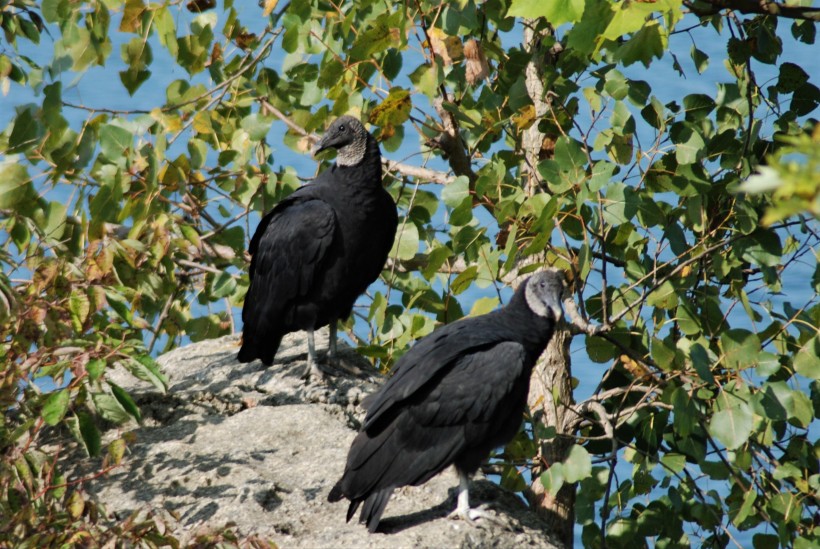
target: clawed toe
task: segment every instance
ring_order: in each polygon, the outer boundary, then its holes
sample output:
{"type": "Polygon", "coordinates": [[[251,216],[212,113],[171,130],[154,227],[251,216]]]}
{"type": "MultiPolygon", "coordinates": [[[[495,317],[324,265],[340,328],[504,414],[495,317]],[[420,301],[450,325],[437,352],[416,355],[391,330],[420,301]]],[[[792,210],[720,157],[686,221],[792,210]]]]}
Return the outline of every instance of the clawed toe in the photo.
{"type": "Polygon", "coordinates": [[[510,529],[510,525],[495,513],[491,511],[491,506],[487,504],[483,504],[476,508],[457,508],[447,516],[448,519],[455,520],[461,520],[473,526],[482,527],[482,523],[477,521],[484,521],[498,525],[506,529],[510,529]]]}
{"type": "Polygon", "coordinates": [[[324,383],[326,380],[324,372],[320,369],[316,363],[309,362],[306,368],[305,372],[301,377],[309,383],[324,383]]]}

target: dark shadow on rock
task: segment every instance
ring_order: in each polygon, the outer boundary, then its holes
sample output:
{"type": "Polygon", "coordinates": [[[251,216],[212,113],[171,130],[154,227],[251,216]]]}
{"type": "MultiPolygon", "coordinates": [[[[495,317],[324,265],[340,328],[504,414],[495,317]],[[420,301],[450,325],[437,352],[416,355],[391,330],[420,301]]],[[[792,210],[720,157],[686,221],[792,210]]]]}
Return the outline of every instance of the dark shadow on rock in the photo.
{"type": "MultiPolygon", "coordinates": [[[[394,534],[447,516],[455,507],[455,499],[453,490],[445,500],[433,507],[404,515],[388,517],[383,517],[380,522],[377,532],[385,534],[394,534]]],[[[358,511],[357,514],[352,520],[358,520],[358,511]]]]}
{"type": "Polygon", "coordinates": [[[281,505],[283,500],[277,493],[275,486],[274,488],[261,491],[256,493],[254,496],[255,501],[266,511],[273,511],[281,505]]]}
{"type": "Polygon", "coordinates": [[[198,510],[190,517],[185,518],[184,522],[188,524],[194,524],[198,522],[203,522],[214,516],[219,509],[219,506],[214,502],[212,502],[207,504],[202,508],[198,510]]]}
{"type": "MultiPolygon", "coordinates": [[[[470,485],[470,504],[473,509],[483,505],[499,515],[499,519],[507,523],[510,531],[522,531],[524,526],[537,529],[545,529],[545,524],[536,519],[526,505],[513,494],[506,491],[486,479],[478,479],[472,481],[470,485]]],[[[386,517],[381,520],[377,531],[386,534],[394,534],[447,516],[456,509],[458,489],[454,487],[448,491],[448,497],[441,503],[431,508],[400,516],[386,517]]]]}

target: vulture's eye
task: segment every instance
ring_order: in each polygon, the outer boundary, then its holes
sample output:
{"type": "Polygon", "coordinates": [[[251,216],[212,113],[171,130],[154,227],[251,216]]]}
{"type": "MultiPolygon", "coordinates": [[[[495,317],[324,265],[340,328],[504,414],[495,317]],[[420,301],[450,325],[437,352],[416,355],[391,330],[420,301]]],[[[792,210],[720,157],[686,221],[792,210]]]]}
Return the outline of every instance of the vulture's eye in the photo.
{"type": "Polygon", "coordinates": [[[340,125],[339,127],[339,131],[342,132],[343,132],[347,129],[346,128],[344,125],[340,125]]]}

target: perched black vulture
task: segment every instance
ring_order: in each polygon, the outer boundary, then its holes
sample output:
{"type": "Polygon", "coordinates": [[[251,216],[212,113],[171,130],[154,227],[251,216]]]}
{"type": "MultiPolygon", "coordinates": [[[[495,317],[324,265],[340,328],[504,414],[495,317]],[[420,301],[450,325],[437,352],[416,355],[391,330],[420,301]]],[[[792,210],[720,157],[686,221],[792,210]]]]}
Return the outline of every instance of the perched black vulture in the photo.
{"type": "Polygon", "coordinates": [[[375,393],[363,402],[367,412],[362,428],[352,443],[343,475],[330,492],[328,501],[337,501],[344,497],[350,500],[347,521],[353,516],[360,504],[364,502],[360,520],[372,532],[376,530],[391,493],[396,487],[422,484],[451,464],[455,465],[460,480],[458,502],[454,515],[469,521],[482,515],[469,507],[468,480],[493,449],[511,441],[521,424],[526,404],[532,369],[552,336],[557,321],[562,315],[563,275],[553,270],[534,274],[520,286],[507,306],[485,315],[461,320],[438,329],[411,348],[396,364],[394,375],[375,393]]]}
{"type": "Polygon", "coordinates": [[[348,317],[355,301],[379,275],[392,246],[397,226],[396,205],[382,185],[381,157],[378,144],[359,121],[349,116],[342,116],[333,122],[313,150],[314,154],[329,148],[338,149],[336,163],[276,205],[261,221],[250,243],[250,286],[243,307],[243,343],[237,359],[243,363],[258,359],[270,366],[284,334],[305,329],[308,334],[309,358],[308,375],[321,376],[316,359],[313,331],[325,325],[330,325],[330,360],[336,355],[336,321],[348,317]]]}

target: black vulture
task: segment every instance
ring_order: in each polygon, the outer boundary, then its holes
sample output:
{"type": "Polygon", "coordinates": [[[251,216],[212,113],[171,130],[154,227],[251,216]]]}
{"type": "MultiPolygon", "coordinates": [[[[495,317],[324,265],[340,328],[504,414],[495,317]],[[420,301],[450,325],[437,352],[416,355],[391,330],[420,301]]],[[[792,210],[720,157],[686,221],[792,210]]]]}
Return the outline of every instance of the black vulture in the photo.
{"type": "Polygon", "coordinates": [[[271,365],[284,334],[305,329],[308,335],[308,375],[322,377],[317,365],[313,331],[325,325],[330,325],[329,359],[333,361],[336,351],[336,321],[348,317],[356,300],[380,274],[393,243],[397,225],[396,205],[382,185],[381,157],[378,144],[358,119],[343,115],[333,122],[313,150],[314,154],[329,148],[337,149],[336,163],[277,204],[260,222],[250,242],[250,286],[243,305],[243,338],[238,360],[246,363],[258,358],[266,365],[271,365]]]}
{"type": "Polygon", "coordinates": [[[376,392],[362,402],[367,412],[362,428],[351,445],[344,473],[328,495],[331,502],[346,498],[350,500],[347,516],[348,522],[363,501],[360,519],[371,532],[375,531],[392,492],[396,487],[422,484],[451,464],[455,465],[460,480],[457,510],[452,515],[469,521],[483,515],[469,507],[468,480],[494,449],[511,441],[521,425],[526,405],[532,369],[549,341],[562,312],[563,275],[556,269],[532,275],[520,286],[506,306],[483,316],[464,319],[442,327],[418,342],[397,362],[394,375],[376,392]]]}

